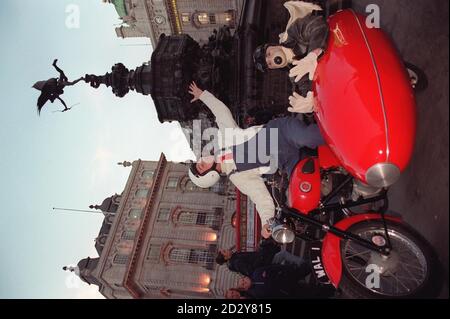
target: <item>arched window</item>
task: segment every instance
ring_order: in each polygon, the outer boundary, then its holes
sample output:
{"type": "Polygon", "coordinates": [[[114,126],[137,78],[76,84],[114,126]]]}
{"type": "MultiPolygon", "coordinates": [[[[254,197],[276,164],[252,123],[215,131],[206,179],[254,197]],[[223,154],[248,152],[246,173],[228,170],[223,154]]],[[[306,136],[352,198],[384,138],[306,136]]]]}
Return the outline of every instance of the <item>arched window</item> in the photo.
{"type": "Polygon", "coordinates": [[[178,224],[187,225],[191,225],[206,226],[214,228],[220,221],[221,216],[219,216],[212,212],[205,212],[185,211],[181,211],[178,217],[178,224]]]}
{"type": "Polygon", "coordinates": [[[181,20],[184,25],[190,25],[191,23],[191,14],[189,13],[181,13],[181,20]]]}
{"type": "Polygon", "coordinates": [[[147,179],[155,177],[154,176],[154,170],[144,170],[142,173],[142,177],[147,179]]]}
{"type": "Polygon", "coordinates": [[[209,250],[201,249],[177,248],[173,248],[169,254],[169,261],[174,263],[193,264],[197,264],[207,266],[214,262],[214,252],[209,250]]]}
{"type": "Polygon", "coordinates": [[[127,240],[134,240],[135,236],[135,231],[129,230],[122,232],[122,239],[127,240]]]}
{"type": "Polygon", "coordinates": [[[118,254],[114,256],[113,263],[117,264],[121,264],[123,265],[127,263],[128,261],[128,257],[129,259],[128,255],[118,254]]]}
{"type": "Polygon", "coordinates": [[[142,213],[142,209],[131,209],[129,213],[129,218],[132,219],[140,219],[142,213]]]}
{"type": "Polygon", "coordinates": [[[221,25],[225,25],[230,27],[233,28],[235,27],[235,11],[231,10],[225,12],[219,13],[216,15],[217,23],[221,25]]]}
{"type": "Polygon", "coordinates": [[[151,244],[149,248],[148,247],[148,251],[146,259],[151,263],[158,263],[160,259],[161,251],[161,245],[159,244],[151,244]]]}
{"type": "Polygon", "coordinates": [[[163,207],[159,209],[159,211],[157,219],[158,222],[167,222],[169,219],[171,210],[169,209],[171,208],[165,208],[163,207]]]}
{"type": "Polygon", "coordinates": [[[188,191],[192,191],[190,192],[197,191],[199,190],[199,186],[198,188],[191,180],[188,180],[185,185],[185,190],[188,191]]]}
{"type": "Polygon", "coordinates": [[[178,185],[178,178],[176,177],[170,177],[167,182],[166,188],[171,189],[176,189],[178,185]]]}
{"type": "Polygon", "coordinates": [[[225,195],[226,191],[227,183],[227,181],[222,178],[218,182],[211,187],[210,190],[211,191],[220,195],[225,195]]]}
{"type": "Polygon", "coordinates": [[[200,25],[209,25],[210,23],[209,14],[205,12],[200,12],[202,13],[197,13],[196,12],[195,17],[197,21],[200,25]]]}
{"type": "Polygon", "coordinates": [[[136,197],[139,198],[146,198],[148,195],[149,190],[147,189],[138,189],[136,192],[136,197]]]}
{"type": "Polygon", "coordinates": [[[236,212],[235,211],[232,215],[231,220],[231,224],[233,228],[236,228],[238,221],[236,212]]]}
{"type": "Polygon", "coordinates": [[[193,14],[193,22],[194,26],[199,27],[197,28],[216,26],[214,25],[224,26],[228,26],[234,29],[235,25],[235,11],[231,10],[219,13],[197,12],[193,14]]]}
{"type": "Polygon", "coordinates": [[[210,192],[210,188],[201,188],[195,185],[190,179],[187,175],[183,177],[182,177],[179,182],[181,190],[184,192],[210,192]]]}
{"type": "Polygon", "coordinates": [[[221,226],[223,217],[223,208],[215,208],[214,212],[210,211],[197,211],[193,210],[183,209],[177,214],[175,214],[175,222],[177,225],[198,226],[202,226],[210,228],[214,230],[219,230],[221,226]]]}

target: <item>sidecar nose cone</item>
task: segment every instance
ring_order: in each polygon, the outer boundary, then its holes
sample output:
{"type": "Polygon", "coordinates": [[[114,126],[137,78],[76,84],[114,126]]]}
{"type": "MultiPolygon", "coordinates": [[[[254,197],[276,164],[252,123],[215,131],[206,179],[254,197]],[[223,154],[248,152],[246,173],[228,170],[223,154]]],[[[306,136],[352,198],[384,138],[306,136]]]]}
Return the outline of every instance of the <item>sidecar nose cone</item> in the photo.
{"type": "Polygon", "coordinates": [[[395,165],[391,163],[378,163],[369,168],[366,174],[366,180],[368,184],[374,187],[389,187],[397,181],[400,176],[400,169],[395,165]]]}

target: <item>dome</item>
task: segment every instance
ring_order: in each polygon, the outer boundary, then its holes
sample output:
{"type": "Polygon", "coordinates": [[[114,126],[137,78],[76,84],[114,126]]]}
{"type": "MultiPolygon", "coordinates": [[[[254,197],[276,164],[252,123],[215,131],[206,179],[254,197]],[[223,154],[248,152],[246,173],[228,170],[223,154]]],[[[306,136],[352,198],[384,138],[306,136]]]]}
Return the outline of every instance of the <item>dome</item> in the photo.
{"type": "Polygon", "coordinates": [[[124,0],[111,0],[110,2],[114,5],[116,10],[120,18],[127,16],[127,11],[126,7],[125,2],[124,0]]]}
{"type": "Polygon", "coordinates": [[[88,206],[92,209],[95,209],[100,210],[104,213],[116,213],[120,203],[121,196],[116,194],[112,196],[107,198],[103,201],[101,205],[94,205],[88,206]]]}
{"type": "Polygon", "coordinates": [[[89,284],[94,284],[99,286],[101,285],[97,279],[92,274],[92,273],[95,269],[97,266],[99,259],[100,258],[92,258],[88,257],[86,258],[81,260],[77,265],[79,271],[79,275],[80,279],[89,284]]]}
{"type": "Polygon", "coordinates": [[[98,254],[101,255],[102,251],[107,239],[109,232],[111,228],[111,223],[107,222],[110,215],[107,215],[103,221],[102,225],[95,243],[95,247],[98,254]]]}

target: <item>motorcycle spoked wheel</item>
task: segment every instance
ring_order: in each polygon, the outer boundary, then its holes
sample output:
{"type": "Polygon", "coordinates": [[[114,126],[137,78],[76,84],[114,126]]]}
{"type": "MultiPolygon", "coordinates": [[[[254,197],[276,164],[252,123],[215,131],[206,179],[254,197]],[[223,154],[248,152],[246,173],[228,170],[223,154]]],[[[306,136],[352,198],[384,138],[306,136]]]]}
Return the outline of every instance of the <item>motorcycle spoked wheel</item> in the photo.
{"type": "Polygon", "coordinates": [[[410,77],[411,85],[416,93],[425,90],[428,86],[428,80],[426,75],[425,72],[415,65],[411,63],[407,62],[404,62],[406,68],[410,77]]]}
{"type": "MultiPolygon", "coordinates": [[[[383,258],[381,254],[368,249],[350,240],[341,240],[342,275],[339,287],[343,298],[368,299],[383,299],[390,298],[394,299],[431,297],[439,292],[437,281],[438,275],[436,258],[432,250],[426,242],[419,234],[405,225],[390,221],[386,221],[388,226],[388,231],[392,245],[392,251],[388,258],[383,258]],[[368,288],[366,281],[369,275],[373,273],[375,267],[370,265],[376,265],[379,276],[379,285],[373,288],[368,288]]],[[[348,230],[370,241],[384,242],[385,234],[382,220],[372,220],[358,223],[353,226],[348,230]]],[[[374,281],[369,279],[369,286],[373,287],[374,281]]]]}

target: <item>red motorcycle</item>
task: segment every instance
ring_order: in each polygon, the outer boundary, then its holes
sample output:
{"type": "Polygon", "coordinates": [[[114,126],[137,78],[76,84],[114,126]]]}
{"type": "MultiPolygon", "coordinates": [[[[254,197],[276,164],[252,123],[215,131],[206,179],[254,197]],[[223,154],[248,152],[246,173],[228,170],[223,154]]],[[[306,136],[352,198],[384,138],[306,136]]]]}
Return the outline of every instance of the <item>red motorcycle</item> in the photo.
{"type": "Polygon", "coordinates": [[[430,248],[420,235],[403,223],[401,219],[387,214],[388,203],[387,189],[395,183],[411,158],[414,144],[416,124],[415,99],[413,89],[414,83],[401,58],[388,38],[380,29],[367,28],[364,17],[351,10],[343,10],[329,18],[330,33],[327,51],[319,61],[313,83],[316,111],[314,116],[328,145],[319,148],[316,154],[307,156],[298,163],[292,174],[288,183],[276,178],[269,182],[278,207],[276,217],[272,225],[272,237],[279,243],[290,243],[297,237],[311,242],[311,260],[317,279],[324,283],[329,282],[342,292],[343,296],[355,298],[399,298],[429,296],[433,288],[435,259],[430,248]]]}

